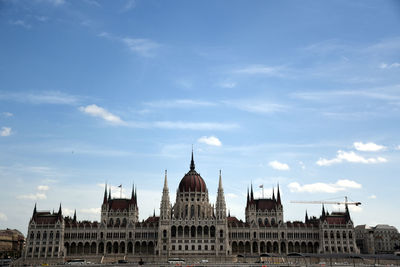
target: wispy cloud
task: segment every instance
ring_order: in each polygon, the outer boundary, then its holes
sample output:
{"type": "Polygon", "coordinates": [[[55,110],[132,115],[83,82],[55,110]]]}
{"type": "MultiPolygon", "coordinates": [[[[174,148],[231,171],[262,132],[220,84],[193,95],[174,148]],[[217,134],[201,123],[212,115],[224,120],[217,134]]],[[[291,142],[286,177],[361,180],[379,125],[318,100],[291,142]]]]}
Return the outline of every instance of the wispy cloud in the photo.
{"type": "Polygon", "coordinates": [[[367,198],[372,199],[376,199],[377,198],[376,195],[372,194],[374,195],[371,195],[367,198]]]}
{"type": "Polygon", "coordinates": [[[339,150],[336,157],[332,159],[330,159],[320,158],[316,163],[317,165],[322,166],[329,166],[335,164],[344,162],[368,164],[383,163],[388,161],[384,158],[382,157],[372,158],[366,158],[362,156],[357,154],[353,151],[348,152],[339,150]]]}
{"type": "Polygon", "coordinates": [[[216,106],[217,104],[218,103],[207,101],[198,100],[186,99],[178,99],[174,100],[163,100],[159,101],[145,102],[144,105],[148,107],[155,108],[186,108],[201,107],[205,107],[216,106]]]}
{"type": "Polygon", "coordinates": [[[65,4],[67,2],[64,0],[39,0],[39,2],[43,2],[51,4],[55,6],[60,6],[65,4]]]}
{"type": "Polygon", "coordinates": [[[9,112],[3,112],[0,114],[4,117],[12,117],[13,115],[13,113],[9,112]]]}
{"type": "Polygon", "coordinates": [[[275,66],[257,65],[252,65],[234,70],[233,72],[239,74],[259,75],[274,76],[283,76],[282,70],[283,72],[284,68],[285,67],[279,66],[275,66]]]}
{"type": "Polygon", "coordinates": [[[124,8],[123,6],[123,11],[128,11],[134,8],[135,8],[136,4],[136,0],[127,0],[125,3],[124,8]]]}
{"type": "Polygon", "coordinates": [[[30,29],[32,26],[26,22],[22,20],[13,20],[8,22],[12,25],[13,25],[22,27],[26,29],[30,29]]]}
{"type": "Polygon", "coordinates": [[[11,127],[2,127],[0,132],[0,136],[4,137],[9,136],[12,134],[12,131],[11,127]]]}
{"type": "Polygon", "coordinates": [[[78,210],[82,213],[89,214],[99,215],[101,211],[101,208],[86,208],[78,210]]]}
{"type": "Polygon", "coordinates": [[[154,57],[156,53],[156,51],[161,45],[158,43],[149,39],[144,38],[140,38],[124,37],[115,36],[107,32],[103,32],[98,35],[98,36],[104,38],[117,41],[125,45],[128,49],[137,54],[144,57],[154,57]]]}
{"type": "Polygon", "coordinates": [[[212,146],[218,146],[218,147],[222,146],[222,144],[220,140],[216,137],[215,136],[211,136],[207,137],[208,136],[204,136],[198,139],[199,144],[200,143],[202,143],[212,146]]]}
{"type": "Polygon", "coordinates": [[[228,81],[224,81],[217,84],[217,85],[222,88],[235,88],[237,85],[237,83],[235,82],[228,81]]]}
{"type": "Polygon", "coordinates": [[[358,142],[354,142],[354,144],[353,144],[356,150],[361,151],[375,152],[384,150],[387,148],[384,146],[375,144],[375,143],[370,142],[366,143],[358,142]]]}
{"type": "Polygon", "coordinates": [[[46,193],[37,193],[35,194],[29,194],[19,195],[18,194],[17,199],[23,199],[36,200],[45,199],[48,197],[44,194],[46,193]]]}
{"type": "Polygon", "coordinates": [[[389,64],[385,63],[381,63],[379,66],[379,68],[383,69],[387,69],[398,68],[400,67],[400,63],[396,62],[389,64]]]}
{"type": "Polygon", "coordinates": [[[354,181],[345,179],[343,180],[339,180],[335,183],[325,183],[321,182],[309,184],[300,185],[298,182],[293,182],[288,184],[288,187],[291,192],[310,193],[336,193],[342,191],[344,191],[350,189],[358,189],[362,188],[362,185],[354,181]]]}
{"type": "Polygon", "coordinates": [[[232,107],[248,112],[262,114],[269,114],[273,113],[286,111],[289,107],[285,105],[270,102],[266,101],[254,100],[226,100],[222,102],[230,107],[232,107]]]}
{"type": "Polygon", "coordinates": [[[86,106],[80,107],[79,106],[79,110],[91,116],[102,118],[104,120],[113,124],[121,125],[126,123],[119,117],[111,113],[105,109],[94,104],[86,106]]]}
{"type": "Polygon", "coordinates": [[[79,103],[81,101],[81,97],[64,93],[57,91],[43,91],[39,92],[26,92],[18,93],[4,92],[0,92],[0,100],[8,100],[25,103],[36,104],[58,104],[71,105],[79,103]]]}
{"type": "Polygon", "coordinates": [[[268,164],[270,167],[276,170],[278,170],[285,171],[290,169],[289,165],[285,163],[282,163],[278,161],[274,160],[275,161],[270,161],[268,164]]]}
{"type": "Polygon", "coordinates": [[[49,186],[45,185],[39,185],[37,188],[37,190],[42,191],[48,191],[50,189],[49,186]]]}
{"type": "Polygon", "coordinates": [[[8,219],[8,217],[6,216],[7,215],[1,212],[0,213],[0,221],[7,221],[8,219]]]}

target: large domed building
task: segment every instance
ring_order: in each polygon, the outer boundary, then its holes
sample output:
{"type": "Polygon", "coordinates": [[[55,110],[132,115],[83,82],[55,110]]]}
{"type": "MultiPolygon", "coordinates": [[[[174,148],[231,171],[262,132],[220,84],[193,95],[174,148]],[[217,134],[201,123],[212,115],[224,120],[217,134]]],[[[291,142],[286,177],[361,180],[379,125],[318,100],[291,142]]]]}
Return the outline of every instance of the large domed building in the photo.
{"type": "Polygon", "coordinates": [[[105,188],[99,223],[77,219],[76,212],[73,217],[63,216],[61,206],[57,212],[37,211],[35,207],[29,223],[26,245],[23,258],[26,263],[58,262],[76,258],[84,258],[93,262],[113,262],[119,259],[134,261],[142,260],[158,262],[173,258],[181,258],[195,262],[204,259],[221,262],[231,262],[242,256],[250,256],[254,259],[263,254],[278,255],[294,252],[311,253],[359,253],[355,243],[354,227],[348,209],[344,212],[327,213],[324,208],[320,217],[305,217],[305,221],[285,222],[283,207],[279,185],[270,198],[255,198],[252,185],[247,194],[247,203],[245,209],[245,222],[227,213],[221,173],[220,170],[216,202],[210,203],[207,186],[204,180],[196,170],[192,151],[189,171],[182,178],[177,189],[175,203],[171,205],[169,193],[167,171],[165,173],[159,216],[155,214],[140,222],[137,198],[137,190],[133,188],[130,198],[112,198],[110,189],[105,188]]]}

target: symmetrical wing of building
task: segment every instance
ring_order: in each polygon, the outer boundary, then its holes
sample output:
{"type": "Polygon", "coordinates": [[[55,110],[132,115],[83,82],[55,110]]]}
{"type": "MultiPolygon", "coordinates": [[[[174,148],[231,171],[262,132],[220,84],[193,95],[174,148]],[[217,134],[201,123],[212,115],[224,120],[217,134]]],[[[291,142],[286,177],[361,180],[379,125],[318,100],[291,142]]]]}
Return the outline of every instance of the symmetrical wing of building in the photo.
{"type": "Polygon", "coordinates": [[[318,218],[305,216],[305,222],[284,222],[284,213],[279,186],[271,198],[255,199],[252,186],[247,194],[247,203],[245,209],[245,222],[227,213],[222,178],[220,173],[215,205],[210,203],[207,186],[200,174],[196,171],[192,153],[190,169],[180,181],[174,205],[170,203],[167,173],[165,173],[159,216],[154,215],[140,222],[136,190],[132,190],[131,198],[112,198],[106,186],[101,211],[100,222],[78,221],[75,214],[72,218],[63,216],[61,207],[54,213],[37,211],[35,206],[29,225],[24,259],[43,258],[55,258],[95,256],[101,257],[109,255],[131,257],[148,257],[152,256],[163,257],[232,257],[240,255],[259,255],[264,253],[283,254],[292,252],[309,253],[359,253],[355,240],[354,227],[347,206],[345,212],[335,212],[329,213],[322,209],[322,213],[318,218]]]}

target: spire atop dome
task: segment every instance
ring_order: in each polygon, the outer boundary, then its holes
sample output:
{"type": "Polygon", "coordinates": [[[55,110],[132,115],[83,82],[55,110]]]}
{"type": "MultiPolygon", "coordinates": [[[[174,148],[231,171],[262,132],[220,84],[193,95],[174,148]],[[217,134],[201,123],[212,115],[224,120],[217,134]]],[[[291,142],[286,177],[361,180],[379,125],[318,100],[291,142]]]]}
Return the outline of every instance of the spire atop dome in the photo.
{"type": "Polygon", "coordinates": [[[193,144],[192,147],[192,151],[191,158],[190,171],[194,171],[195,170],[195,166],[193,152],[193,144]]]}

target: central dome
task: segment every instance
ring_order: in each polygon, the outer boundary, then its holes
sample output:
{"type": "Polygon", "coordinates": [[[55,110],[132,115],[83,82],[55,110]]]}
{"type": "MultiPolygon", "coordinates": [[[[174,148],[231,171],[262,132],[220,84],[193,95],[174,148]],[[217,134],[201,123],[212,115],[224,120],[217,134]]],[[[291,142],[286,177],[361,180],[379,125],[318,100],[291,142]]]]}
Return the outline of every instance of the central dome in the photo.
{"type": "Polygon", "coordinates": [[[195,171],[195,166],[193,158],[193,150],[192,152],[192,157],[190,167],[190,171],[187,173],[185,175],[180,182],[179,187],[178,187],[180,192],[206,192],[207,190],[206,185],[203,179],[200,175],[200,174],[195,171]]]}

